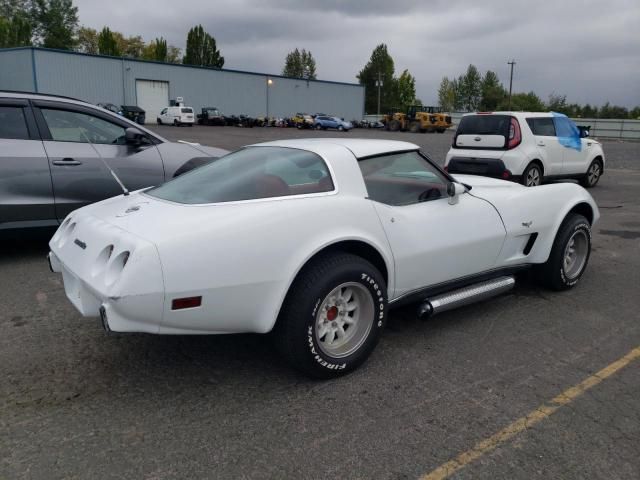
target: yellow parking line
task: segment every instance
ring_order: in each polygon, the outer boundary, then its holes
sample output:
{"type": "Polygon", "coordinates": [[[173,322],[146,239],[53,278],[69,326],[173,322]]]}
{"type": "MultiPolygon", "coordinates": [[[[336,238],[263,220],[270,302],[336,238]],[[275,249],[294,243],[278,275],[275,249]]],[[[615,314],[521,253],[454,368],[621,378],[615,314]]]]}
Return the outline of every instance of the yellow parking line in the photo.
{"type": "Polygon", "coordinates": [[[499,446],[516,435],[526,430],[554,413],[563,406],[568,404],[584,393],[632,362],[640,357],[640,347],[636,347],[624,356],[578,384],[566,390],[547,403],[542,405],[527,415],[518,419],[503,429],[486,439],[481,441],[469,450],[460,454],[455,458],[443,464],[432,471],[422,476],[420,480],[443,480],[499,446]]]}

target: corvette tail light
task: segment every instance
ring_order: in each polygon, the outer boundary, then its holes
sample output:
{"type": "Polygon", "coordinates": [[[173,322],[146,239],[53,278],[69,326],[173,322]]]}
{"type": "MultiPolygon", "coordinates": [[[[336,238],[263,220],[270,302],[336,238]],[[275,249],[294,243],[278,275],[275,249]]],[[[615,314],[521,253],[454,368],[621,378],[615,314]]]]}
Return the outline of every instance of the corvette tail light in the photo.
{"type": "Polygon", "coordinates": [[[502,178],[506,180],[510,179],[512,177],[512,173],[507,169],[505,169],[502,174],[502,178]]]}
{"type": "Polygon", "coordinates": [[[202,296],[197,296],[193,297],[189,297],[173,299],[172,302],[172,310],[177,310],[197,307],[201,306],[202,302],[202,296]]]}
{"type": "Polygon", "coordinates": [[[521,132],[518,120],[516,118],[512,117],[510,121],[508,142],[507,147],[508,149],[512,149],[516,147],[520,144],[522,139],[521,132]]]}

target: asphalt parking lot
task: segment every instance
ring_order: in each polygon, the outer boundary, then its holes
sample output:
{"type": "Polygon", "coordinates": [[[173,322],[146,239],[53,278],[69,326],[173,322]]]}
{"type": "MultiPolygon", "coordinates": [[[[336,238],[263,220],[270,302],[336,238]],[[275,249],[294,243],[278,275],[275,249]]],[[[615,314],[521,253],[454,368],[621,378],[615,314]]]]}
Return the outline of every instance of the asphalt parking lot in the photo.
{"type": "MultiPolygon", "coordinates": [[[[45,259],[49,232],[13,234],[0,240],[0,479],[104,479],[304,478],[413,479],[432,473],[431,478],[548,478],[582,478],[624,479],[640,477],[640,150],[640,143],[604,142],[608,168],[599,185],[591,191],[601,209],[602,220],[594,228],[592,257],[583,281],[571,292],[553,293],[540,289],[525,278],[510,294],[421,321],[411,307],[393,312],[383,339],[369,361],[352,375],[330,382],[311,381],[289,369],[276,354],[268,338],[256,335],[197,337],[164,337],[144,335],[106,336],[96,319],[82,319],[64,296],[60,277],[48,271],[45,259]]],[[[271,128],[196,127],[190,128],[154,127],[161,135],[230,149],[270,139],[340,134],[271,128]]],[[[401,139],[417,143],[441,163],[451,141],[451,134],[417,134],[357,130],[339,135],[401,139]]]]}

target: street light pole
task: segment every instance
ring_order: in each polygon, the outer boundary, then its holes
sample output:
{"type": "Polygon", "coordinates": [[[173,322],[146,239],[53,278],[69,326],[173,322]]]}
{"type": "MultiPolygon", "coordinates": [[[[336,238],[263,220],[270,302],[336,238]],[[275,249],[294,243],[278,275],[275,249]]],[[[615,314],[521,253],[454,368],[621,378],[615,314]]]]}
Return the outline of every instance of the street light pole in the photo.
{"type": "Polygon", "coordinates": [[[513,60],[507,64],[510,65],[510,76],[509,93],[508,106],[508,110],[511,110],[512,89],[513,76],[513,72],[514,66],[516,64],[515,60],[511,59],[513,60]]]}
{"type": "Polygon", "coordinates": [[[269,122],[269,87],[273,84],[273,80],[271,78],[267,78],[266,83],[266,121],[269,122]]]}

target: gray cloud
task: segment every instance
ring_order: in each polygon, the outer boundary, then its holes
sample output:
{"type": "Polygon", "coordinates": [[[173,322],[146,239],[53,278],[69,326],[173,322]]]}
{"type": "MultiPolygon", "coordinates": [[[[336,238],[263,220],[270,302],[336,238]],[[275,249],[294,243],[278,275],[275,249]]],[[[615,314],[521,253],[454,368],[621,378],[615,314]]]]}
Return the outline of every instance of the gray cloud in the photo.
{"type": "Polygon", "coordinates": [[[416,76],[418,95],[425,102],[436,102],[438,84],[443,76],[458,76],[472,62],[482,71],[495,70],[504,83],[508,81],[508,59],[515,58],[514,90],[535,91],[544,99],[552,92],[564,94],[572,102],[601,104],[608,101],[629,106],[640,104],[640,16],[640,4],[635,0],[568,0],[553,3],[499,0],[476,2],[469,0],[432,1],[386,0],[354,1],[326,0],[220,0],[216,1],[198,0],[138,2],[111,0],[107,10],[99,0],[76,0],[81,23],[96,29],[106,25],[127,35],[141,34],[147,41],[162,35],[172,44],[183,48],[188,29],[199,22],[215,37],[229,68],[280,73],[286,53],[296,47],[312,50],[318,65],[318,78],[355,83],[355,76],[367,61],[374,46],[383,42],[387,44],[399,72],[406,68],[416,76]]]}

